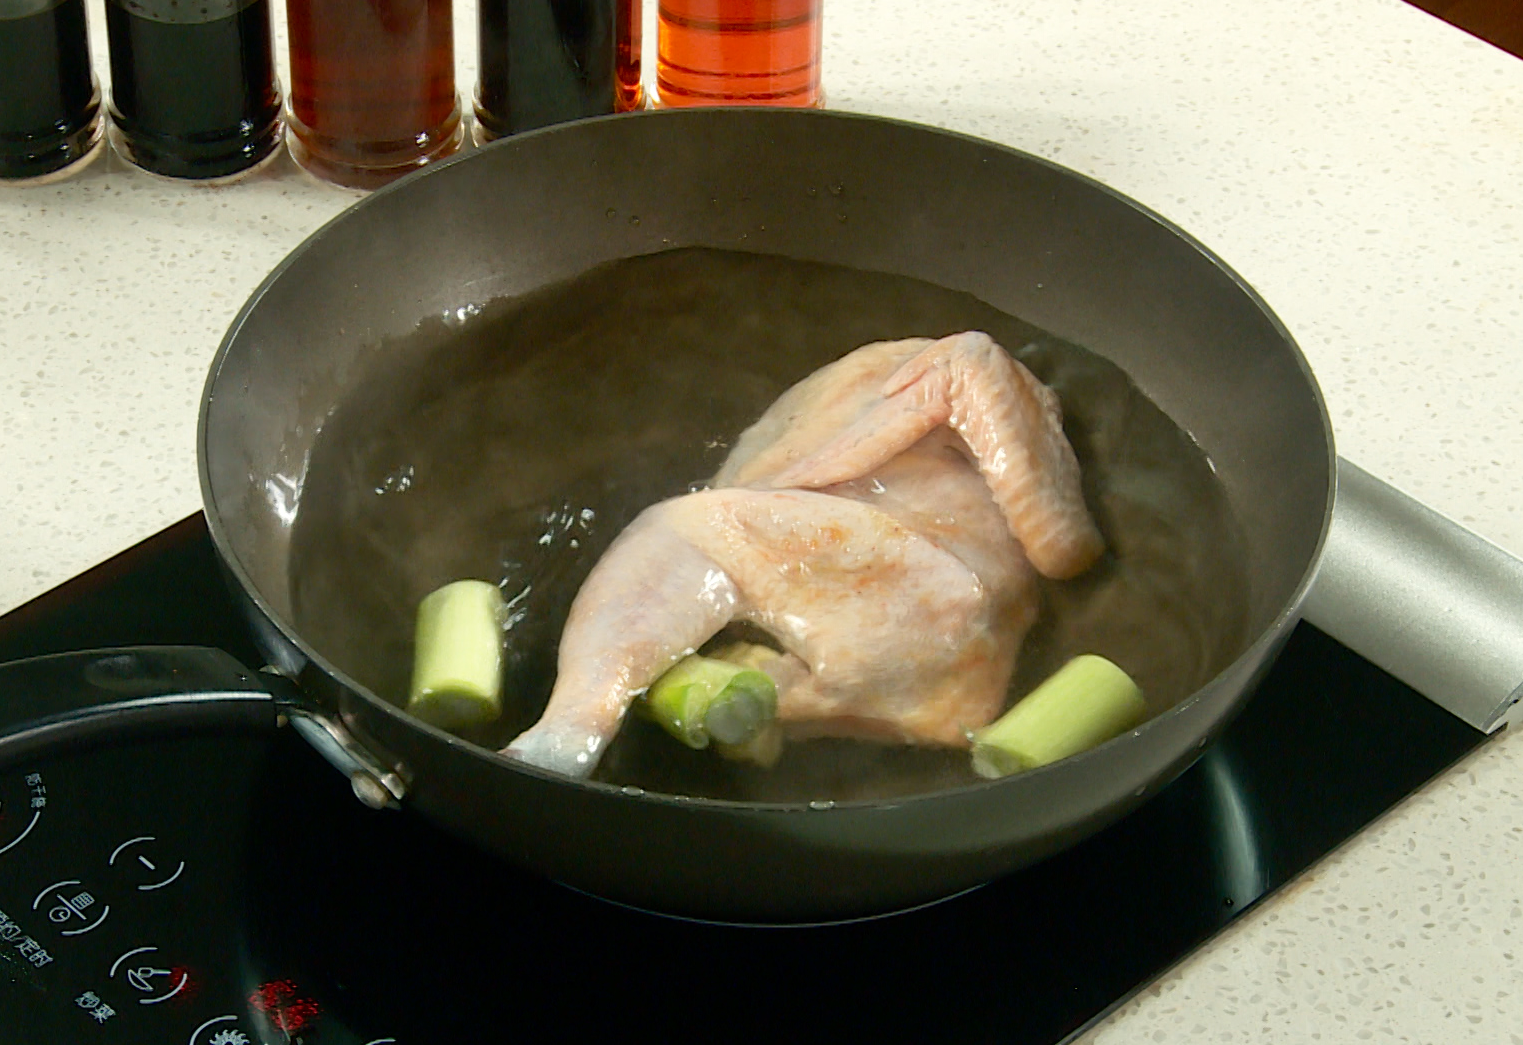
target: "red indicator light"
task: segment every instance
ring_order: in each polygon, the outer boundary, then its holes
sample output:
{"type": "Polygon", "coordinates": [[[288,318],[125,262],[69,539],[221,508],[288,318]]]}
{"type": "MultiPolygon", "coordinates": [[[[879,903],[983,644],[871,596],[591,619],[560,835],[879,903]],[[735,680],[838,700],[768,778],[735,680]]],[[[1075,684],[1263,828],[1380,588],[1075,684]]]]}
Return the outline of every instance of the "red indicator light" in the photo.
{"type": "Polygon", "coordinates": [[[199,993],[201,984],[197,975],[191,970],[182,966],[174,966],[169,970],[168,983],[181,985],[175,992],[173,996],[173,1004],[182,1005],[194,999],[199,993]]]}
{"type": "Polygon", "coordinates": [[[302,998],[294,981],[287,979],[267,982],[259,987],[247,998],[251,1008],[265,1016],[273,1026],[287,1034],[295,1034],[311,1026],[320,1017],[321,1009],[317,1002],[309,998],[302,998]]]}

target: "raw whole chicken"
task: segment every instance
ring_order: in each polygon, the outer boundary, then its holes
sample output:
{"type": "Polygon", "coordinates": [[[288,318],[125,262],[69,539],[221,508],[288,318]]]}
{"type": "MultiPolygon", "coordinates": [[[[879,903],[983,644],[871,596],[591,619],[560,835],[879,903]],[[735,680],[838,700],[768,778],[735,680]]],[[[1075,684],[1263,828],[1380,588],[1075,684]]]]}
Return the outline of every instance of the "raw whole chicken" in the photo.
{"type": "Polygon", "coordinates": [[[1063,434],[1058,397],[984,333],[966,332],[935,340],[921,338],[864,345],[786,391],[741,437],[708,488],[656,504],[639,515],[601,557],[574,600],[559,648],[557,679],[542,718],[503,749],[506,756],[577,778],[592,772],[633,701],[670,667],[737,620],[768,632],[784,653],[763,668],[777,682],[777,717],[789,737],[834,736],[913,744],[966,746],[968,734],[1000,714],[1021,642],[1038,613],[1037,573],[1061,580],[1084,572],[1103,553],[1103,541],[1083,502],[1077,459],[1063,434]]]}

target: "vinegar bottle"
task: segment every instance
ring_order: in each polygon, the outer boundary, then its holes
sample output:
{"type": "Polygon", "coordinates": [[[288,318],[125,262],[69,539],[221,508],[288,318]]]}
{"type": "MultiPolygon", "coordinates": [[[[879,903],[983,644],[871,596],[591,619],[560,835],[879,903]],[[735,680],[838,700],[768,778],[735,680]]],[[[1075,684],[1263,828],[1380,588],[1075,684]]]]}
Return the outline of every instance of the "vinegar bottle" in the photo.
{"type": "Polygon", "coordinates": [[[730,105],[758,105],[816,107],[824,103],[820,83],[821,0],[658,0],[658,56],[656,90],[661,106],[730,105]]]}
{"type": "Polygon", "coordinates": [[[0,0],[0,180],[16,183],[64,177],[83,166],[99,152],[102,139],[100,93],[91,69],[84,0],[0,0]]]}
{"type": "Polygon", "coordinates": [[[479,82],[475,101],[476,135],[479,142],[563,121],[636,109],[642,100],[639,68],[640,0],[478,0],[479,82]]]}
{"type": "Polygon", "coordinates": [[[296,161],[317,177],[353,188],[375,188],[458,150],[464,130],[455,81],[451,0],[287,0],[291,71],[289,148],[296,161]]]}
{"type": "Polygon", "coordinates": [[[281,141],[280,100],[272,52],[270,0],[105,0],[111,68],[111,139],[118,152],[131,163],[156,174],[187,179],[227,180],[245,174],[273,156],[281,141]]]}

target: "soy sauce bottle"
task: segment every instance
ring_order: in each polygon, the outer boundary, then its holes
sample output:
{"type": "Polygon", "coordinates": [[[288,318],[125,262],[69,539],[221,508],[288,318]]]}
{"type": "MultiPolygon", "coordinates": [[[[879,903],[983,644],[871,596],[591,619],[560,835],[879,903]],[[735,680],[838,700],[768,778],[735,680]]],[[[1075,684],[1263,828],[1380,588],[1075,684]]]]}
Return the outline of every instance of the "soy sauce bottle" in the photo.
{"type": "Polygon", "coordinates": [[[0,180],[19,182],[63,177],[83,166],[100,151],[102,125],[99,88],[91,70],[84,0],[0,0],[0,180]]]}
{"type": "Polygon", "coordinates": [[[318,177],[353,188],[375,188],[457,150],[463,139],[462,115],[455,84],[451,0],[287,0],[291,68],[290,151],[298,163],[318,177]]]}
{"type": "Polygon", "coordinates": [[[638,108],[642,102],[639,67],[640,0],[480,0],[478,7],[479,80],[475,104],[477,140],[482,141],[559,122],[638,108]]]}
{"type": "Polygon", "coordinates": [[[126,160],[155,174],[188,179],[226,179],[245,173],[273,155],[281,141],[280,96],[275,77],[271,35],[270,0],[105,0],[112,79],[110,112],[112,143],[126,160]]]}

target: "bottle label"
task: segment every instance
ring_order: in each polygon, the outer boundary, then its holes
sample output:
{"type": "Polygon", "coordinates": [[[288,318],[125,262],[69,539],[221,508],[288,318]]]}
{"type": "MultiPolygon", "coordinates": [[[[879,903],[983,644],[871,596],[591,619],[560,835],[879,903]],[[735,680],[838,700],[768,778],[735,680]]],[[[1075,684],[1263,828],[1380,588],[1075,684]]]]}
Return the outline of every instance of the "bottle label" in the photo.
{"type": "MultiPolygon", "coordinates": [[[[203,24],[229,18],[256,0],[109,0],[112,4],[131,15],[152,21],[170,24],[203,24]]],[[[0,0],[1,5],[12,0],[0,0]]]]}

